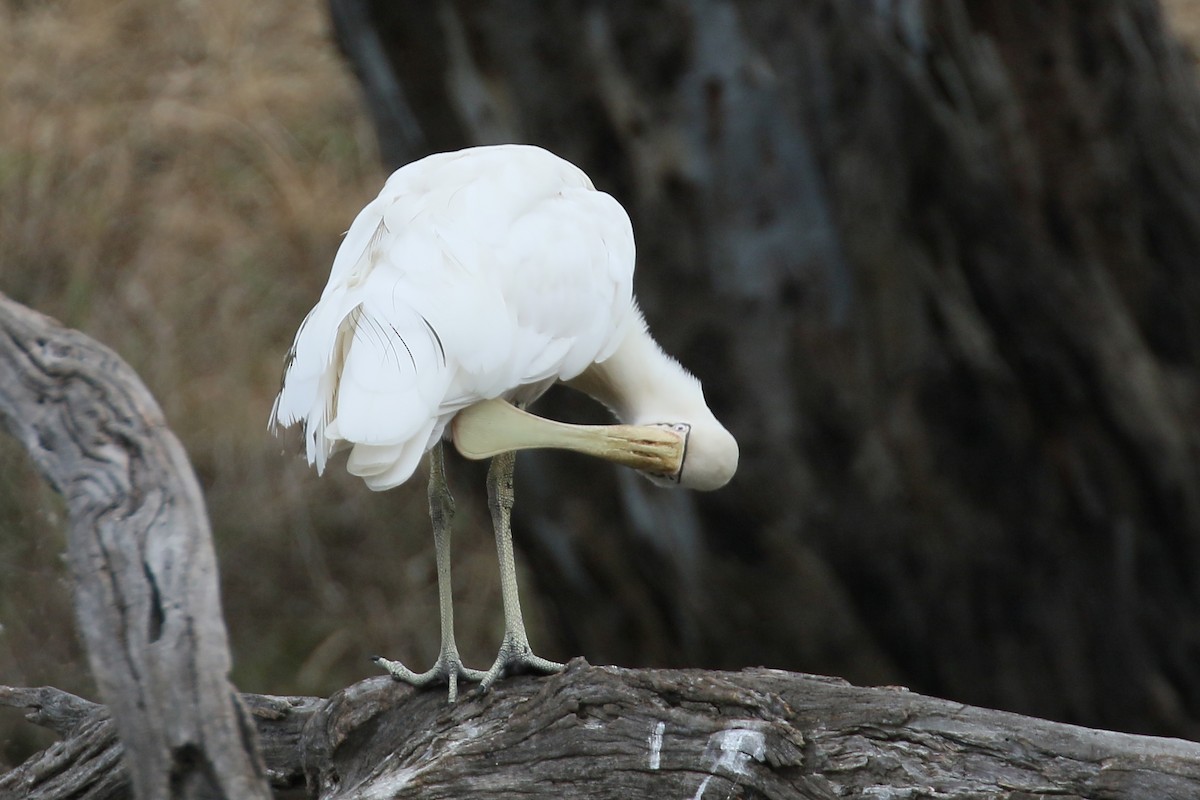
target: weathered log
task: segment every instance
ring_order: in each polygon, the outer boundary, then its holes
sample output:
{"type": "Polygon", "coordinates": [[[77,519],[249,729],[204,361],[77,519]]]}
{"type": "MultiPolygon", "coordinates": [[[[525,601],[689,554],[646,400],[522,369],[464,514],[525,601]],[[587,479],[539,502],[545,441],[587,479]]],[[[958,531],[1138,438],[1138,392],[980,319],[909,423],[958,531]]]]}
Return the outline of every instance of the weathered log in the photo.
{"type": "Polygon", "coordinates": [[[70,520],[68,553],[75,587],[75,606],[94,678],[120,732],[137,797],[147,800],[196,797],[265,798],[268,792],[255,751],[253,727],[229,680],[230,657],[219,598],[216,565],[203,498],[182,446],[166,425],[160,409],[133,370],[108,348],[0,295],[0,417],[9,431],[24,445],[39,472],[65,498],[70,520]]]}
{"type": "MultiPolygon", "coordinates": [[[[0,776],[0,798],[18,797],[24,800],[51,800],[55,798],[87,798],[91,800],[127,800],[132,792],[128,769],[121,759],[123,748],[106,707],[51,687],[29,689],[0,686],[0,706],[25,709],[27,719],[59,734],[64,741],[31,757],[18,767],[0,776]]],[[[240,698],[258,729],[266,775],[275,789],[280,790],[303,785],[304,776],[299,743],[304,724],[324,701],[318,698],[280,697],[244,694],[240,698]]]]}
{"type": "MultiPolygon", "coordinates": [[[[382,677],[360,682],[328,699],[243,696],[257,724],[273,786],[280,792],[296,788],[307,774],[311,796],[326,800],[338,798],[520,797],[534,798],[729,797],[810,800],[851,797],[983,797],[1190,798],[1200,796],[1200,743],[1081,728],[929,698],[895,687],[859,688],[837,679],[760,669],[732,672],[633,670],[590,666],[576,660],[562,676],[508,679],[488,694],[469,693],[451,706],[440,691],[417,691],[382,677]]],[[[68,797],[121,799],[129,793],[110,726],[99,707],[64,741],[0,779],[0,793],[25,781],[31,800],[62,800],[68,797]]]]}

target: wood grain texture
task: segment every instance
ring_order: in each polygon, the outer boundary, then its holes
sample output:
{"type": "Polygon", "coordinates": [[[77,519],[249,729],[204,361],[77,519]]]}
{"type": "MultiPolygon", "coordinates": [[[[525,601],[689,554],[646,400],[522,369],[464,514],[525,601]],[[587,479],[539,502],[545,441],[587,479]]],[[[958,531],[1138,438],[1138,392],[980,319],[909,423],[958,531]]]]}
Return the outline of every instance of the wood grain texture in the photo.
{"type": "MultiPolygon", "coordinates": [[[[472,691],[451,706],[440,691],[417,691],[386,678],[365,679],[328,699],[243,695],[254,714],[273,787],[282,794],[296,791],[307,774],[309,796],[327,800],[350,798],[733,798],[792,800],[898,797],[969,798],[1079,797],[1127,800],[1200,797],[1200,743],[1080,728],[921,696],[898,687],[862,688],[831,678],[762,669],[733,672],[637,670],[590,666],[578,659],[560,676],[509,679],[483,697],[472,691]]],[[[128,787],[110,728],[97,712],[60,745],[57,759],[42,754],[0,780],[0,794],[21,779],[37,789],[30,799],[126,798],[128,787]]]]}
{"type": "Polygon", "coordinates": [[[77,616],[97,684],[119,728],[138,798],[209,797],[252,798],[268,796],[247,715],[228,679],[230,657],[219,599],[215,560],[203,498],[182,446],[166,426],[160,409],[133,370],[108,348],[0,295],[0,414],[8,430],[23,444],[40,473],[64,496],[70,517],[68,553],[74,580],[77,616]]]}

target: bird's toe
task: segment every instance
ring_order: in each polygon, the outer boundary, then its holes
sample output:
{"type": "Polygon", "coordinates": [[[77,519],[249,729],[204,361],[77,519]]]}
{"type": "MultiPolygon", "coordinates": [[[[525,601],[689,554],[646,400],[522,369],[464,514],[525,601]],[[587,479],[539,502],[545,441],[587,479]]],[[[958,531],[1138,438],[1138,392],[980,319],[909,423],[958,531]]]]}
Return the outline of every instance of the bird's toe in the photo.
{"type": "Polygon", "coordinates": [[[565,669],[565,664],[543,658],[534,654],[527,642],[518,638],[506,637],[492,666],[480,679],[479,691],[482,693],[488,691],[500,677],[521,674],[533,674],[546,675],[558,673],[565,669]]]}
{"type": "Polygon", "coordinates": [[[422,688],[445,683],[448,687],[448,701],[452,703],[456,701],[458,692],[458,684],[460,680],[476,682],[483,680],[487,674],[483,671],[465,667],[456,653],[441,653],[432,668],[422,673],[415,673],[400,662],[377,656],[370,658],[374,663],[383,669],[396,681],[406,683],[416,688],[422,688]]]}

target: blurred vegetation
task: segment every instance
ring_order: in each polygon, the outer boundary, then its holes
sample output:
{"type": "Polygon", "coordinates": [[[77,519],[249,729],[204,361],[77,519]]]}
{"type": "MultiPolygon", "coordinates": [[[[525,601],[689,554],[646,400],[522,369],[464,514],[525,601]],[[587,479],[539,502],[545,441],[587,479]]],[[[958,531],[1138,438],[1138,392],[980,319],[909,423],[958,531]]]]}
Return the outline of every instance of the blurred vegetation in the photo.
{"type": "MultiPolygon", "coordinates": [[[[422,481],[376,496],[336,467],[321,480],[305,466],[295,442],[271,438],[265,426],[287,348],[300,320],[320,293],[342,233],[385,178],[355,82],[329,39],[324,8],[315,2],[158,3],[153,0],[68,0],[0,6],[0,291],[95,337],[120,353],[144,379],[187,449],[207,496],[217,547],[238,686],[247,691],[326,694],[374,671],[366,656],[377,651],[424,668],[437,651],[435,570],[422,481]]],[[[73,620],[61,504],[30,467],[17,443],[0,437],[0,684],[56,686],[95,698],[73,620]]],[[[460,497],[455,559],[460,644],[471,663],[490,661],[499,636],[500,603],[493,542],[481,498],[481,475],[450,476],[460,497]]],[[[0,763],[20,758],[45,739],[11,712],[0,717],[0,763]]],[[[530,609],[531,634],[537,642],[536,609],[530,609]]]]}

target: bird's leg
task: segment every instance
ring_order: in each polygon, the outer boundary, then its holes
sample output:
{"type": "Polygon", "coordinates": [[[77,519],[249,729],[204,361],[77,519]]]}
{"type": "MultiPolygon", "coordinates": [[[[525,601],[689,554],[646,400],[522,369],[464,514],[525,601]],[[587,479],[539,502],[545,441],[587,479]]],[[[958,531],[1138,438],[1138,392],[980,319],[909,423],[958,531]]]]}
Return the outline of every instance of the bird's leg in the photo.
{"type": "Polygon", "coordinates": [[[454,502],[445,478],[443,445],[440,441],[431,449],[429,488],[428,493],[431,519],[435,541],[441,629],[441,643],[438,659],[430,670],[417,675],[399,662],[377,657],[373,660],[395,679],[419,687],[446,681],[449,685],[449,702],[455,702],[459,678],[478,681],[486,675],[481,671],[465,668],[461,663],[454,634],[450,556],[451,525],[454,513],[454,502]]]}
{"type": "Polygon", "coordinates": [[[503,606],[505,619],[505,633],[495,662],[480,681],[480,691],[486,691],[501,675],[519,672],[534,672],[549,674],[563,670],[565,665],[534,655],[529,644],[521,612],[510,528],[511,512],[514,500],[513,479],[515,455],[512,451],[496,455],[491,462],[488,475],[488,488],[489,504],[495,532],[500,569],[503,606]]]}

